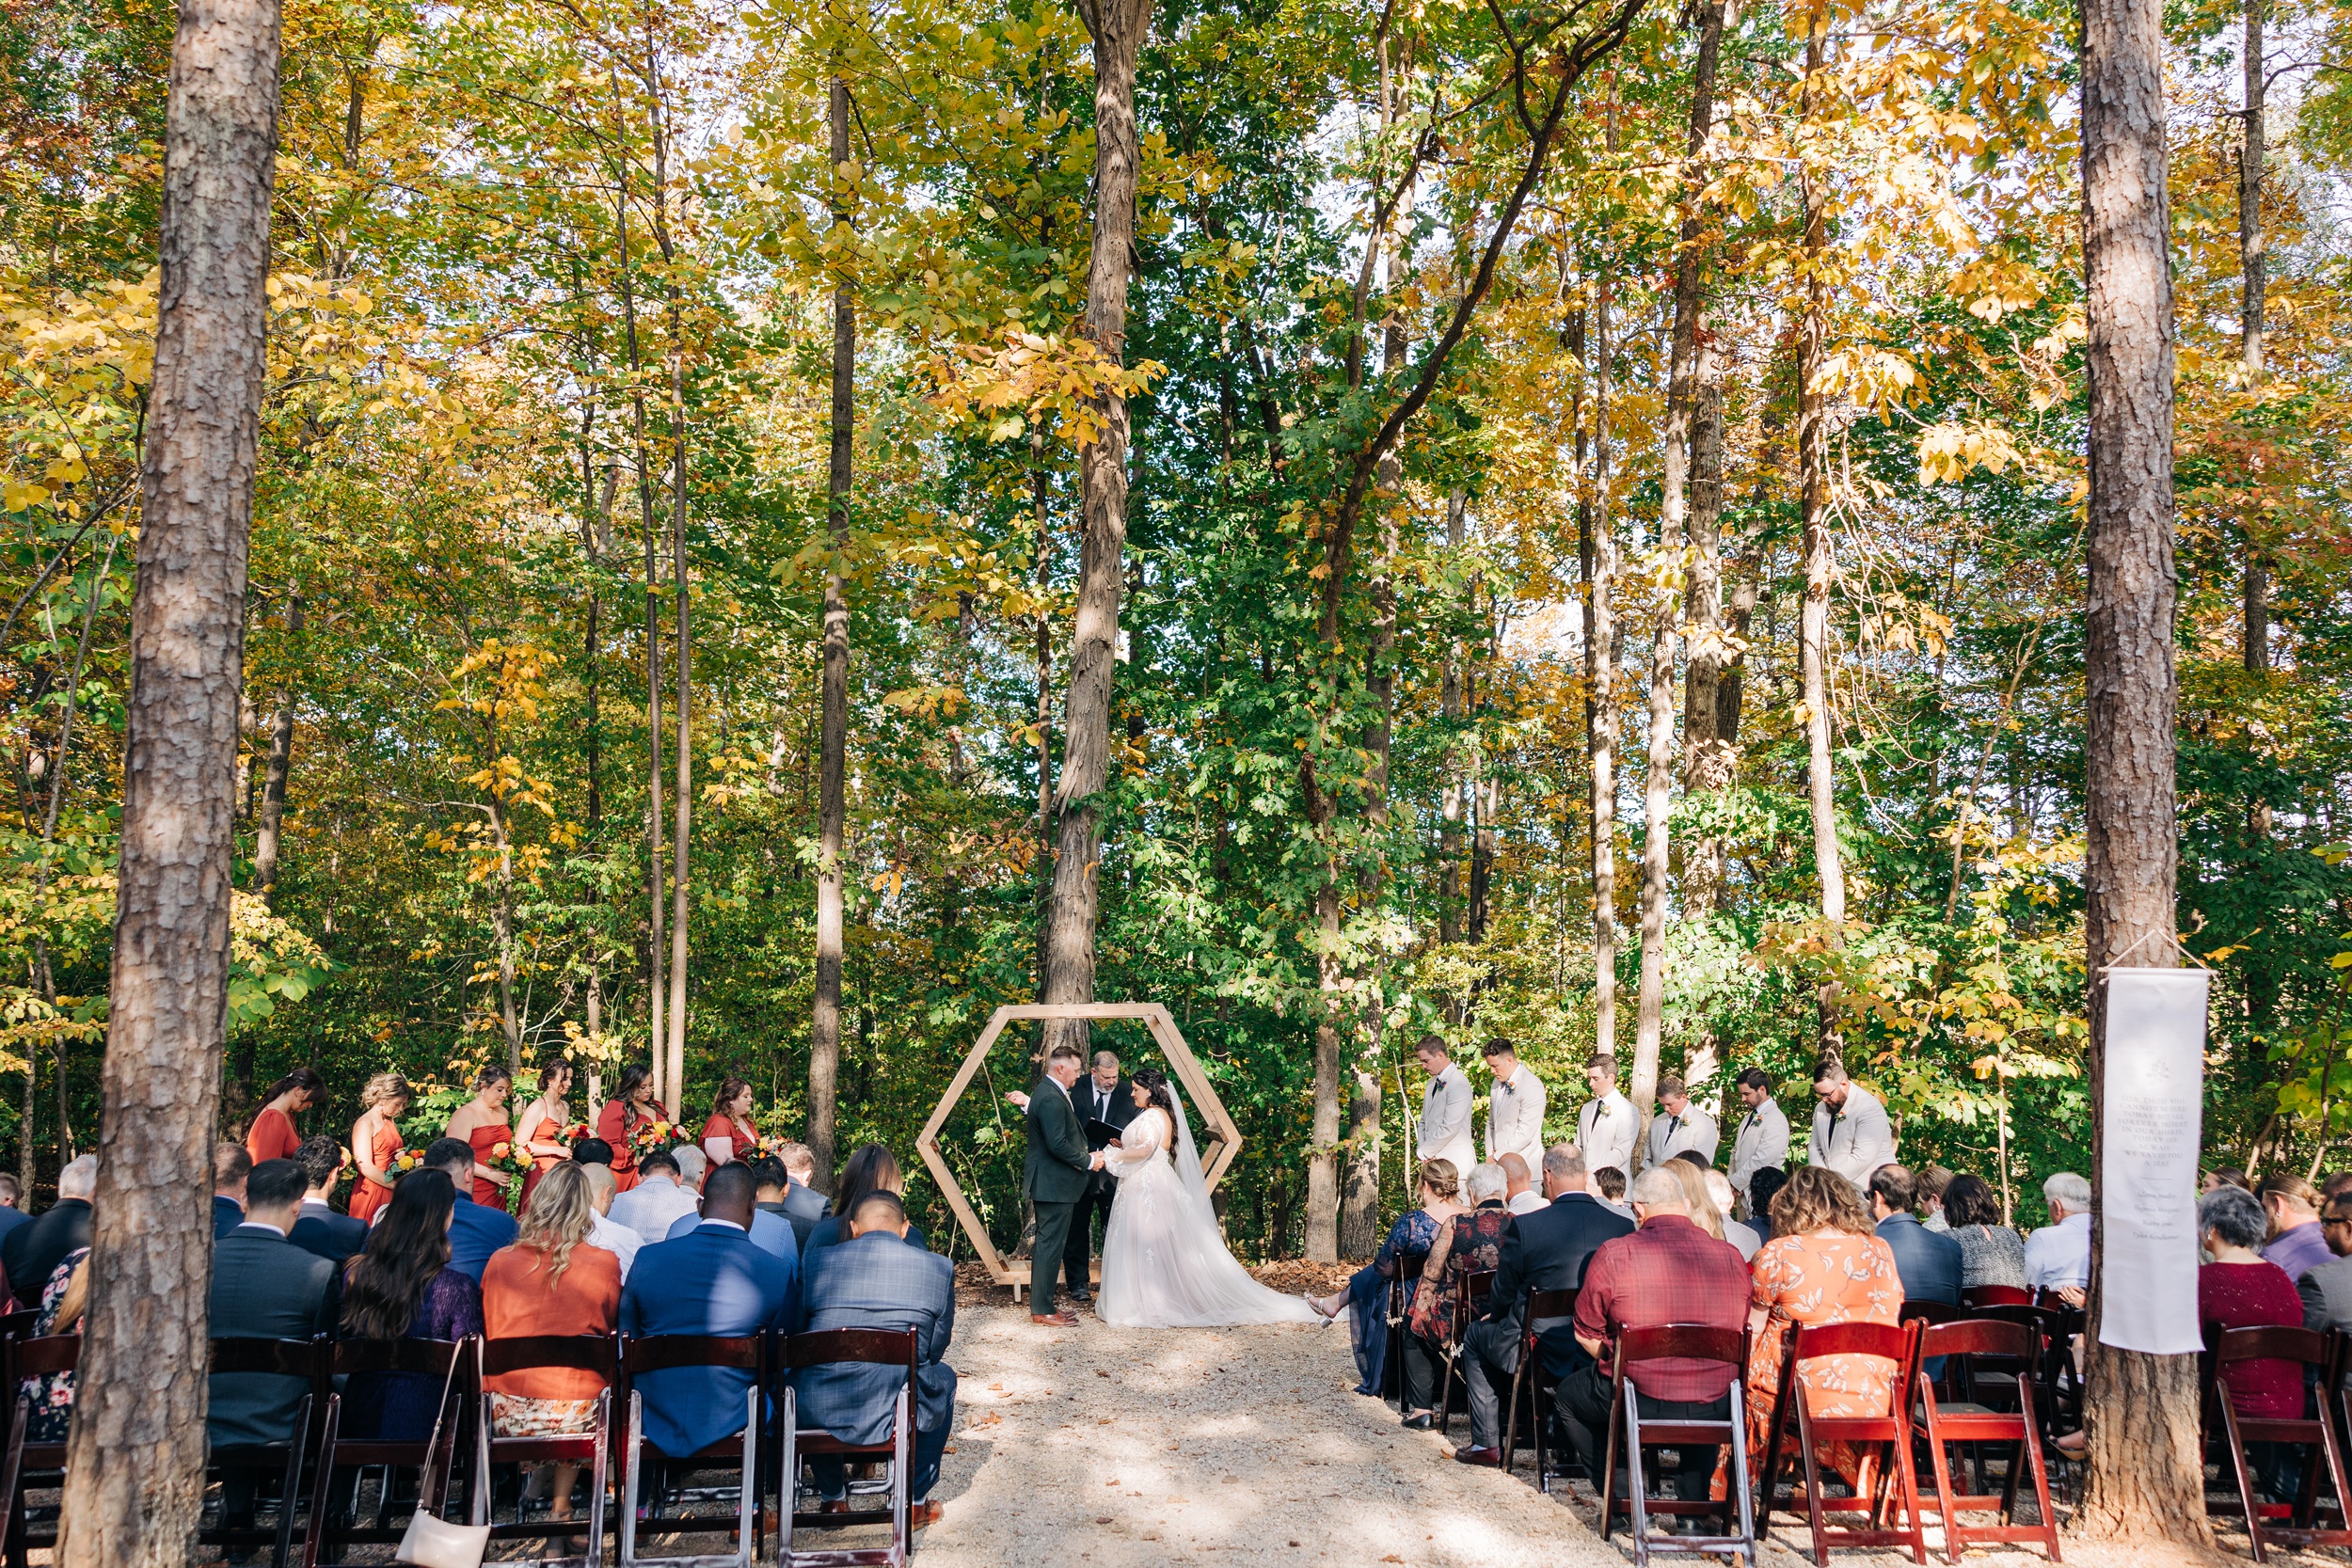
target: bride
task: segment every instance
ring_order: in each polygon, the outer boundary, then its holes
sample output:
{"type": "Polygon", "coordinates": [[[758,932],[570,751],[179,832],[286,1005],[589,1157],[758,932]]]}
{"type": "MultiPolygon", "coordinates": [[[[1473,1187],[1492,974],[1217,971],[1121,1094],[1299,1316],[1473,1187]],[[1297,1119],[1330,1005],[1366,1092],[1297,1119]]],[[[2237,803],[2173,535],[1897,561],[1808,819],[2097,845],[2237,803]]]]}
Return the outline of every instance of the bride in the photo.
{"type": "Polygon", "coordinates": [[[1148,1068],[1134,1074],[1133,1092],[1137,1114],[1105,1153],[1105,1166],[1120,1182],[1104,1237],[1097,1311],[1107,1324],[1133,1327],[1192,1327],[1322,1321],[1307,1301],[1263,1286],[1245,1271],[1224,1243],[1182,1104],[1165,1073],[1148,1068]]]}

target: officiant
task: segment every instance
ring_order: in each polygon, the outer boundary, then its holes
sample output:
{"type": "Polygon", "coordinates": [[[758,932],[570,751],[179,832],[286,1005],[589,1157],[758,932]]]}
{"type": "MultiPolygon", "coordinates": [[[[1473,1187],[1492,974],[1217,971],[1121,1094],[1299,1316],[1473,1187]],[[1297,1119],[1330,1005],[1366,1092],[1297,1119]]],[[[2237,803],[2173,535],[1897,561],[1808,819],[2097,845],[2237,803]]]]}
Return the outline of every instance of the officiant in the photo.
{"type": "MultiPolygon", "coordinates": [[[[1123,1074],[1119,1057],[1109,1051],[1096,1053],[1090,1074],[1081,1082],[1072,1098],[1090,1152],[1102,1150],[1137,1114],[1129,1079],[1123,1074]]],[[[1080,1307],[1090,1304],[1090,1261],[1095,1250],[1095,1225],[1098,1215],[1106,1227],[1118,1181],[1108,1169],[1094,1170],[1073,1213],[1063,1259],[1068,1296],[1080,1307]]]]}

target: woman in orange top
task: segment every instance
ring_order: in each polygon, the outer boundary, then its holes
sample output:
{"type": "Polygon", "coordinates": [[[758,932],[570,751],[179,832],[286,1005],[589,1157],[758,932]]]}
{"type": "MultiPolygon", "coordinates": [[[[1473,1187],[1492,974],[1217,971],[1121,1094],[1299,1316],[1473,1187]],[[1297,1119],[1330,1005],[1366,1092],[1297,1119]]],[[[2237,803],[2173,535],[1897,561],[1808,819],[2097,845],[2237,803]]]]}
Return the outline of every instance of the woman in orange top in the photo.
{"type": "Polygon", "coordinates": [[[368,1224],[391,1200],[394,1174],[389,1167],[405,1144],[395,1119],[405,1113],[414,1098],[412,1088],[399,1073],[388,1072],[373,1074],[361,1093],[365,1111],[352,1129],[350,1147],[360,1174],[347,1205],[350,1216],[368,1224]]]}
{"type": "Polygon", "coordinates": [[[506,1107],[512,1085],[512,1074],[502,1066],[485,1068],[474,1082],[475,1098],[459,1107],[447,1126],[444,1135],[469,1143],[475,1151],[471,1198],[476,1204],[504,1210],[506,1191],[513,1181],[512,1174],[483,1163],[499,1157],[501,1146],[511,1146],[514,1137],[506,1107]]]}
{"type": "Polygon", "coordinates": [[[571,1066],[559,1060],[542,1069],[538,1075],[539,1096],[514,1117],[514,1126],[522,1135],[525,1148],[533,1159],[532,1170],[526,1174],[518,1207],[526,1212],[536,1187],[550,1167],[568,1159],[569,1148],[561,1140],[562,1130],[570,1122],[566,1096],[573,1077],[571,1066]]]}
{"type": "MultiPolygon", "coordinates": [[[[557,1164],[536,1184],[516,1243],[494,1254],[485,1267],[482,1289],[485,1334],[490,1338],[612,1335],[616,1325],[623,1283],[617,1256],[585,1243],[594,1216],[588,1168],[567,1161],[557,1164]]],[[[501,1436],[577,1434],[593,1431],[596,1400],[606,1385],[596,1373],[579,1369],[543,1368],[492,1375],[484,1381],[491,1394],[494,1429],[501,1436]]],[[[553,1519],[570,1519],[578,1465],[557,1465],[551,1495],[553,1519]]]]}
{"type": "Polygon", "coordinates": [[[639,1062],[622,1069],[613,1097],[601,1107],[596,1119],[596,1136],[611,1146],[617,1191],[626,1193],[640,1183],[631,1134],[637,1127],[651,1117],[652,1089],[649,1068],[639,1062]]]}
{"type": "Polygon", "coordinates": [[[738,1077],[726,1077],[713,1101],[713,1110],[701,1133],[700,1142],[714,1165],[747,1159],[757,1147],[758,1135],[754,1118],[753,1097],[750,1085],[738,1077]]]}
{"type": "Polygon", "coordinates": [[[313,1069],[302,1066],[272,1085],[262,1095],[263,1106],[253,1120],[245,1140],[251,1160],[256,1165],[268,1159],[292,1158],[303,1141],[292,1119],[294,1116],[322,1101],[325,1096],[325,1083],[313,1069]]]}

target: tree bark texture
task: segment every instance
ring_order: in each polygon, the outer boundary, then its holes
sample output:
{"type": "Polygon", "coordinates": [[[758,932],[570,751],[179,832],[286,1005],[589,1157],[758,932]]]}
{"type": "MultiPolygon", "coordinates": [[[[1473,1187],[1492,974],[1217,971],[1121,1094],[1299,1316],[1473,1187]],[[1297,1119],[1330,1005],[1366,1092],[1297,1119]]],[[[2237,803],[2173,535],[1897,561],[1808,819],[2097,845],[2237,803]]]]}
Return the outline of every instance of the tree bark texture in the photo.
{"type": "MultiPolygon", "coordinates": [[[[688,514],[682,345],[675,345],[672,363],[674,412],[672,562],[675,616],[676,693],[670,971],[668,995],[666,1091],[674,1120],[682,1113],[688,991],[690,860],[692,795],[691,598],[686,539],[688,514]]],[[[678,325],[673,312],[673,334],[678,325]]]]}
{"type": "MultiPolygon", "coordinates": [[[[2239,222],[2242,284],[2241,318],[2242,363],[2249,387],[2259,383],[2265,371],[2266,243],[2261,220],[2261,190],[2266,150],[2265,22],[2267,0],[2245,0],[2243,50],[2244,110],[2243,142],[2239,174],[2239,222]]],[[[2269,671],[2269,562],[2258,539],[2248,538],[2243,571],[2242,667],[2249,673],[2263,674],[2269,671]]]]}
{"type": "Polygon", "coordinates": [[[142,518],[132,620],[121,846],[89,1291],[56,1561],[80,1568],[177,1568],[191,1559],[203,1483],[211,1227],[205,1223],[224,1035],[247,556],[263,380],[280,24],[276,0],[186,0],[180,12],[169,73],[160,241],[161,293],[142,472],[142,518]]]}
{"type": "MultiPolygon", "coordinates": [[[[278,691],[272,721],[266,772],[256,839],[254,890],[274,911],[276,888],[294,726],[295,695],[291,684],[278,691]]],[[[286,627],[290,641],[298,639],[303,627],[303,599],[298,587],[290,596],[286,627]]]]}
{"type": "MultiPolygon", "coordinates": [[[[834,561],[826,573],[822,611],[819,826],[819,858],[817,900],[816,974],[806,1132],[823,1191],[833,1191],[837,1155],[836,1107],[844,933],[847,690],[849,671],[849,612],[838,559],[846,549],[853,453],[855,320],[853,297],[846,277],[834,292],[829,453],[829,526],[834,561]]],[[[829,94],[830,154],[836,176],[850,158],[849,95],[846,80],[834,77],[829,94]]],[[[845,198],[836,197],[835,225],[848,223],[845,198]]]]}
{"type": "Polygon", "coordinates": [[[646,818],[648,927],[646,954],[648,1054],[653,1100],[667,1105],[670,1101],[663,1045],[664,1007],[662,826],[661,821],[661,672],[655,485],[641,372],[642,356],[636,324],[627,211],[627,163],[614,200],[621,263],[619,278],[625,341],[630,374],[632,431],[643,536],[643,552],[648,757],[646,818]]]}
{"type": "Polygon", "coordinates": [[[1619,566],[1610,500],[1611,290],[1603,277],[1596,300],[1592,378],[1595,393],[1591,455],[1586,486],[1588,504],[1581,509],[1581,517],[1590,517],[1580,543],[1584,593],[1584,670],[1586,684],[1591,822],[1589,841],[1595,977],[1596,1056],[1613,1058],[1615,1047],[1616,996],[1615,865],[1615,768],[1619,723],[1615,685],[1616,628],[1613,595],[1619,566]]]}
{"type": "MultiPolygon", "coordinates": [[[[1690,520],[1692,562],[1688,585],[1689,644],[1687,649],[1684,734],[1685,800],[1719,793],[1731,784],[1737,768],[1737,751],[1720,720],[1728,654],[1724,624],[1721,573],[1724,427],[1720,379],[1714,354],[1703,350],[1693,421],[1690,520]]],[[[1721,838],[1704,829],[1684,846],[1684,910],[1691,918],[1704,920],[1717,910],[1724,869],[1721,838]]]]}
{"type": "MultiPolygon", "coordinates": [[[[1055,797],[1057,834],[1043,977],[1043,1000],[1051,1005],[1094,1000],[1095,939],[1099,907],[1100,796],[1108,780],[1109,732],[1127,515],[1128,410],[1124,397],[1109,391],[1101,398],[1102,435],[1080,453],[1082,536],[1074,622],[1064,712],[1064,755],[1055,797]]],[[[1081,0],[1080,11],[1094,44],[1096,139],[1095,202],[1085,332],[1108,360],[1122,365],[1139,152],[1134,105],[1136,61],[1152,20],[1149,0],[1081,0]]],[[[1086,1021],[1049,1021],[1042,1036],[1047,1051],[1065,1040],[1083,1049],[1089,1037],[1086,1021]]]]}
{"type": "MultiPolygon", "coordinates": [[[[2094,1203],[2104,1141],[2105,992],[2099,971],[2127,952],[2135,964],[2170,963],[2175,934],[2176,834],[2173,510],[2173,309],[2169,274],[2162,9],[2155,0],[2087,0],[2083,8],[2082,115],[2089,403],[2086,910],[2094,1203]]],[[[2095,1344],[2104,1305],[2094,1266],[2086,1412],[2090,1470],[2079,1527],[2094,1538],[2210,1551],[2214,1538],[2202,1501],[2197,1357],[2144,1355],[2095,1344]]]]}
{"type": "MultiPolygon", "coordinates": [[[[1469,750],[1458,734],[1465,712],[1464,691],[1466,643],[1458,638],[1450,643],[1441,677],[1440,711],[1449,737],[1441,767],[1438,921],[1440,943],[1449,945],[1460,938],[1461,838],[1469,786],[1464,765],[1469,750]]],[[[1466,533],[1466,493],[1457,486],[1448,497],[1446,528],[1448,559],[1459,559],[1466,533]]]]}

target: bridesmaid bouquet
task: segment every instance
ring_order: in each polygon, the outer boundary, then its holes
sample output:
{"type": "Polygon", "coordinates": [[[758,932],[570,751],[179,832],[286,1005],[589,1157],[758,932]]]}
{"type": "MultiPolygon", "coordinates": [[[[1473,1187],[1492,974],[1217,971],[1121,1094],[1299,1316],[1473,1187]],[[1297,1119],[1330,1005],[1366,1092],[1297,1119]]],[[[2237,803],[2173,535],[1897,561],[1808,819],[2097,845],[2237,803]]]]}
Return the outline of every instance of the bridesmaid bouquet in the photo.
{"type": "Polygon", "coordinates": [[[579,1121],[564,1126],[557,1135],[557,1139],[569,1148],[576,1146],[580,1142],[596,1135],[594,1129],[589,1123],[579,1121]]]}
{"type": "Polygon", "coordinates": [[[405,1174],[420,1167],[424,1161],[424,1149],[403,1148],[393,1155],[387,1167],[389,1173],[395,1175],[405,1174]]]}
{"type": "Polygon", "coordinates": [[[639,1123],[631,1134],[630,1143],[632,1149],[641,1155],[666,1148],[677,1141],[681,1134],[676,1125],[665,1118],[656,1117],[639,1123]]]}
{"type": "Polygon", "coordinates": [[[484,1163],[502,1170],[527,1174],[534,1168],[534,1159],[525,1145],[518,1141],[501,1141],[492,1146],[489,1159],[484,1163]]]}

